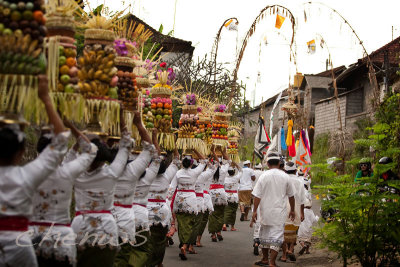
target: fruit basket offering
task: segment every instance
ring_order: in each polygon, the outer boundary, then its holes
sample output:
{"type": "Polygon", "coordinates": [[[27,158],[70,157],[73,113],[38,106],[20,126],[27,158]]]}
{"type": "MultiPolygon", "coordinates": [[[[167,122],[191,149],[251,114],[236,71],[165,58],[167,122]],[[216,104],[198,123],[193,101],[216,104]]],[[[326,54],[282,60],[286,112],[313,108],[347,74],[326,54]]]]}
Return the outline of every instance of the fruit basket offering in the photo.
{"type": "Polygon", "coordinates": [[[63,0],[61,1],[50,1],[46,7],[47,11],[47,16],[46,14],[48,33],[48,40],[46,44],[48,68],[47,69],[51,94],[56,107],[60,112],[62,116],[64,116],[70,120],[77,122],[81,122],[83,117],[85,106],[85,100],[80,93],[78,85],[78,71],[76,58],[77,54],[74,37],[75,31],[74,11],[79,7],[76,2],[72,0],[63,0]]]}
{"type": "Polygon", "coordinates": [[[140,95],[137,88],[135,76],[132,72],[127,71],[123,71],[121,67],[119,65],[118,68],[119,69],[117,73],[118,81],[117,85],[118,89],[118,98],[123,104],[125,109],[130,111],[139,110],[139,106],[138,104],[141,99],[140,100],[140,95]]]}
{"type": "Polygon", "coordinates": [[[231,115],[230,113],[226,113],[226,105],[220,104],[222,105],[217,105],[214,111],[212,125],[213,128],[212,133],[213,144],[217,145],[218,146],[226,147],[229,145],[228,138],[228,133],[229,119],[231,115]]]}
{"type": "Polygon", "coordinates": [[[203,142],[203,138],[205,134],[205,128],[199,126],[199,117],[197,113],[201,111],[201,107],[197,107],[196,102],[196,94],[184,94],[185,100],[182,109],[182,113],[179,122],[178,138],[176,144],[177,148],[185,150],[195,149],[204,155],[207,154],[207,149],[205,143],[203,142]]]}
{"type": "Polygon", "coordinates": [[[157,72],[158,83],[152,87],[151,92],[151,116],[154,121],[153,126],[158,129],[159,135],[158,134],[159,142],[160,146],[169,151],[175,149],[175,140],[174,135],[171,131],[172,121],[172,101],[171,97],[173,88],[172,89],[171,82],[175,77],[172,68],[168,71],[162,69],[157,72]]]}
{"type": "Polygon", "coordinates": [[[118,135],[120,131],[119,126],[120,119],[119,114],[120,104],[118,100],[118,87],[117,89],[118,79],[117,74],[118,70],[115,64],[116,53],[114,47],[114,42],[115,36],[112,30],[115,22],[119,14],[114,15],[112,18],[108,19],[99,15],[91,14],[84,26],[87,28],[84,34],[85,39],[83,55],[78,60],[79,69],[78,73],[79,81],[78,86],[80,91],[86,100],[85,121],[91,125],[98,124],[99,131],[112,135],[118,135]]]}
{"type": "Polygon", "coordinates": [[[45,26],[44,9],[42,0],[30,1],[3,1],[0,1],[0,96],[1,100],[0,107],[0,112],[4,114],[7,113],[24,115],[26,119],[38,122],[45,120],[44,114],[40,112],[41,104],[37,97],[38,82],[37,77],[38,74],[45,74],[46,70],[46,61],[43,52],[43,44],[44,38],[47,34],[47,30],[45,26]]]}
{"type": "Polygon", "coordinates": [[[242,127],[240,123],[237,123],[231,122],[228,129],[228,137],[229,145],[227,151],[228,155],[229,155],[231,160],[236,163],[240,163],[240,159],[238,151],[239,143],[241,136],[242,127]]]}

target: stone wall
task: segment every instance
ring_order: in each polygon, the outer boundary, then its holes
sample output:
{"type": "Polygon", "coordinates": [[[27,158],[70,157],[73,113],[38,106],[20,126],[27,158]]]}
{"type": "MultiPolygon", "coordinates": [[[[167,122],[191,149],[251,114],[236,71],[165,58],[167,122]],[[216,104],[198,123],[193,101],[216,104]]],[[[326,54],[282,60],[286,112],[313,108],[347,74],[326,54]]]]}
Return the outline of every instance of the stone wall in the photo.
{"type": "MultiPolygon", "coordinates": [[[[338,114],[336,106],[336,101],[334,98],[332,99],[317,103],[315,109],[315,136],[320,135],[318,134],[329,132],[337,129],[340,127],[340,123],[338,119],[338,114]]],[[[343,126],[345,126],[346,102],[346,95],[339,98],[340,112],[343,126]]]]}

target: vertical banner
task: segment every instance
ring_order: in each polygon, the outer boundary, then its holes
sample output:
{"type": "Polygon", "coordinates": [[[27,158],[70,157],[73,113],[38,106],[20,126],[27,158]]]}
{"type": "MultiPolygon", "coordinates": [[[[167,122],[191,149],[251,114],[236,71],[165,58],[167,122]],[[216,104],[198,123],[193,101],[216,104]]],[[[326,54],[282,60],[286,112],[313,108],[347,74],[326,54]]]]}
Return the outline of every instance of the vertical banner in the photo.
{"type": "Polygon", "coordinates": [[[270,121],[269,136],[273,137],[272,136],[273,123],[274,111],[280,100],[282,95],[282,91],[281,91],[278,96],[276,100],[275,101],[275,102],[271,111],[270,121]]]}
{"type": "Polygon", "coordinates": [[[264,155],[267,150],[266,149],[270,143],[270,139],[268,137],[265,127],[263,118],[260,115],[258,122],[258,127],[256,137],[255,136],[254,153],[262,160],[264,157],[264,155]]]}

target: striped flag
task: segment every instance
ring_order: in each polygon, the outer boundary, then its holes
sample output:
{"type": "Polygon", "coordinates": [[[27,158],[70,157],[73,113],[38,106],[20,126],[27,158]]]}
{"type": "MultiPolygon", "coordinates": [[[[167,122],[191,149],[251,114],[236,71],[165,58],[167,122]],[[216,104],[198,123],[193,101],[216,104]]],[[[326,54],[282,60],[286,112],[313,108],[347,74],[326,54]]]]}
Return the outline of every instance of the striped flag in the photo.
{"type": "Polygon", "coordinates": [[[260,116],[258,122],[258,127],[256,137],[255,136],[254,153],[262,160],[264,157],[264,155],[267,151],[268,146],[271,142],[267,134],[265,126],[263,117],[260,116]]]}

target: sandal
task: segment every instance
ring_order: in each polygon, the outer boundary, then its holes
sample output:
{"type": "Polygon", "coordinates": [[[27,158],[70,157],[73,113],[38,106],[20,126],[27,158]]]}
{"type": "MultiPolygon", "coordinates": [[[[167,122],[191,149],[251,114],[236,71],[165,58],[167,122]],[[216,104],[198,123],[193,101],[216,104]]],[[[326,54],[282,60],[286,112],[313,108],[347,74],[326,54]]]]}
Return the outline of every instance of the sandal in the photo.
{"type": "Polygon", "coordinates": [[[168,243],[170,246],[174,245],[174,242],[172,238],[170,237],[168,237],[168,243]]]}
{"type": "Polygon", "coordinates": [[[225,225],[222,229],[222,231],[227,231],[227,229],[225,225]]]}
{"type": "Polygon", "coordinates": [[[203,247],[203,245],[199,242],[200,243],[196,243],[196,247],[203,247]]]}
{"type": "Polygon", "coordinates": [[[304,245],[298,253],[299,255],[303,255],[306,249],[306,245],[305,247],[304,245]]]}
{"type": "Polygon", "coordinates": [[[239,231],[235,228],[231,228],[231,231],[239,231]]]}
{"type": "Polygon", "coordinates": [[[283,260],[282,257],[283,256],[279,257],[279,259],[278,260],[282,262],[287,262],[287,259],[283,260]]]}
{"type": "Polygon", "coordinates": [[[253,254],[257,256],[259,256],[259,247],[254,245],[253,244],[254,249],[253,247],[253,254]]]}
{"type": "Polygon", "coordinates": [[[188,253],[191,254],[199,254],[194,250],[189,250],[188,253]]]}
{"type": "Polygon", "coordinates": [[[223,239],[222,235],[218,235],[217,233],[217,237],[219,241],[223,241],[223,239]]]}
{"type": "Polygon", "coordinates": [[[244,221],[244,215],[246,214],[242,213],[241,214],[240,221],[244,221]]]}
{"type": "Polygon", "coordinates": [[[290,261],[294,261],[292,262],[296,261],[296,258],[294,254],[292,253],[287,253],[288,256],[290,261]]]}
{"type": "Polygon", "coordinates": [[[179,258],[180,256],[181,260],[186,261],[187,259],[185,250],[182,248],[181,249],[181,253],[179,253],[179,258]]]}
{"type": "Polygon", "coordinates": [[[264,263],[261,259],[260,261],[254,263],[254,265],[261,266],[266,266],[266,267],[270,266],[268,261],[268,263],[264,263]]]}
{"type": "Polygon", "coordinates": [[[211,238],[212,242],[217,242],[217,239],[215,235],[212,235],[211,238]]]}

